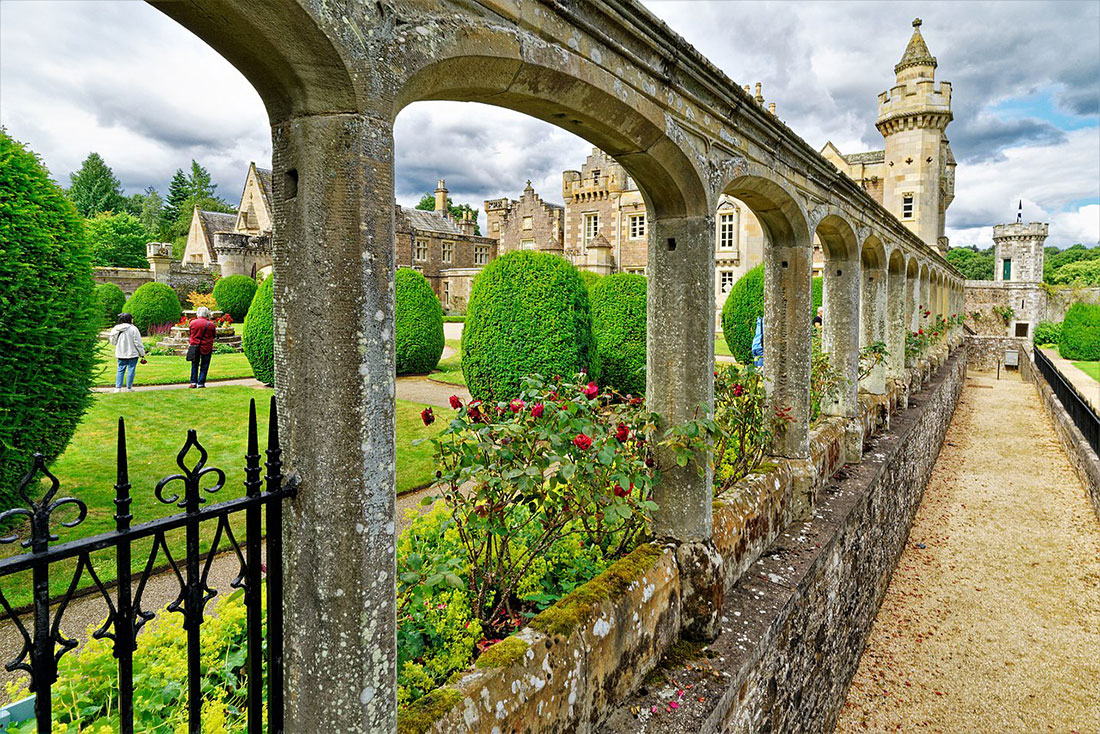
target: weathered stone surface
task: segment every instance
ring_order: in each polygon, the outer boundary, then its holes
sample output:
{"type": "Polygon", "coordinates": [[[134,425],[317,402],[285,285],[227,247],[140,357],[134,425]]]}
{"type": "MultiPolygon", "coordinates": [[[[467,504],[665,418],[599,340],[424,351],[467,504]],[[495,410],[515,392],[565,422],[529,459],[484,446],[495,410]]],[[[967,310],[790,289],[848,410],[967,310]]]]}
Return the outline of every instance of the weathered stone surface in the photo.
{"type": "Polygon", "coordinates": [[[683,543],[676,548],[676,558],[679,569],[681,589],[681,626],[683,638],[694,641],[711,641],[719,634],[719,616],[725,596],[725,576],[723,570],[723,558],[712,541],[683,543]]]}

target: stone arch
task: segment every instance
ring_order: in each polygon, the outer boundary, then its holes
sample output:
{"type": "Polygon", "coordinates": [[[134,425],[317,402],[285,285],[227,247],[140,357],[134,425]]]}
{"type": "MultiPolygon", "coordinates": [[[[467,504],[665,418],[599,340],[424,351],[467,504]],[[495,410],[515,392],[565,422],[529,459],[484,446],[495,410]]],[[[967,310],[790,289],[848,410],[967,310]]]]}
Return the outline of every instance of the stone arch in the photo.
{"type": "Polygon", "coordinates": [[[769,397],[775,409],[789,409],[794,421],[785,421],[773,442],[773,454],[790,458],[805,458],[809,457],[810,383],[809,371],[811,330],[810,299],[812,276],[812,250],[807,217],[796,198],[766,172],[742,172],[726,183],[721,192],[742,201],[758,219],[765,234],[764,260],[765,270],[764,375],[769,397]]]}
{"type": "Polygon", "coordinates": [[[887,376],[898,380],[902,377],[905,366],[905,345],[908,313],[907,304],[911,289],[907,288],[906,271],[906,258],[901,247],[892,247],[888,256],[887,316],[887,376]]]}
{"type": "MultiPolygon", "coordinates": [[[[861,349],[877,342],[886,343],[888,327],[888,292],[887,257],[885,247],[880,239],[872,233],[866,237],[861,248],[860,344],[861,349]]],[[[860,382],[860,387],[875,394],[885,394],[887,370],[886,361],[874,365],[866,376],[860,382]]]]}
{"type": "MultiPolygon", "coordinates": [[[[839,214],[829,211],[817,225],[814,231],[821,243],[824,256],[822,349],[830,355],[831,365],[847,382],[835,399],[822,402],[822,413],[853,418],[858,412],[861,276],[860,271],[861,246],[857,235],[849,221],[839,214]]],[[[847,441],[848,461],[859,461],[862,441],[847,441]]]]}

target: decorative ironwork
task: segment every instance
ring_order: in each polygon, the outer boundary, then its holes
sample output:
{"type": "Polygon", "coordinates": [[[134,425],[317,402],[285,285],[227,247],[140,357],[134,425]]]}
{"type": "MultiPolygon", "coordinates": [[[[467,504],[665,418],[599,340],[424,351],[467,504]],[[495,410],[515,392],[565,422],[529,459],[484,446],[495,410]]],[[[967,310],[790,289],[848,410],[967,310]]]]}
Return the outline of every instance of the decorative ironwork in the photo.
{"type": "MultiPolygon", "coordinates": [[[[221,491],[227,479],[223,469],[207,465],[209,456],[192,429],[175,460],[182,472],[163,477],[152,490],[158,501],[181,508],[177,514],[133,525],[125,422],[119,418],[116,458],[114,531],[55,545],[60,538],[50,530],[52,513],[69,505],[77,509],[76,517],[55,522],[68,529],[81,524],[89,513],[84,501],[71,497],[56,499],[61,483],[47,468],[43,455],[34,453],[32,467],[17,487],[25,506],[0,513],[0,526],[25,516],[30,524],[29,538],[20,542],[27,552],[0,560],[0,581],[15,573],[31,571],[33,583],[32,625],[23,622],[24,611],[14,608],[0,586],[0,606],[22,641],[20,652],[6,664],[7,671],[22,671],[30,675],[38,733],[52,730],[52,686],[56,682],[58,661],[79,643],[61,634],[64,613],[83,586],[103,599],[109,613],[92,638],[109,640],[118,661],[120,730],[133,732],[133,658],[140,629],[157,614],[141,607],[149,580],[158,573],[167,574],[180,591],[165,609],[182,615],[187,638],[188,715],[190,732],[200,732],[202,695],[199,645],[205,607],[218,593],[207,583],[218,552],[233,552],[240,568],[230,587],[243,589],[247,618],[247,661],[246,665],[248,732],[264,732],[263,675],[264,650],[262,594],[267,587],[267,732],[283,732],[282,500],[294,493],[294,482],[283,482],[275,399],[270,402],[266,474],[262,481],[255,400],[250,403],[243,497],[207,505],[207,496],[221,491]],[[77,565],[61,598],[50,600],[50,572],[58,563],[75,559],[77,565]],[[117,584],[109,589],[94,569],[92,553],[114,550],[117,584]],[[151,538],[153,544],[135,580],[132,570],[134,542],[151,538]],[[165,534],[183,528],[186,552],[180,559],[173,557],[165,534]],[[204,523],[215,523],[212,543],[204,561],[200,549],[200,530],[204,523]],[[245,538],[242,546],[232,530],[231,515],[244,512],[245,538]],[[262,512],[267,516],[267,569],[263,568],[262,512]],[[181,482],[183,491],[167,496],[165,488],[181,482]],[[42,494],[43,478],[50,482],[42,494]]],[[[2,545],[19,541],[18,533],[0,538],[2,545]]]]}

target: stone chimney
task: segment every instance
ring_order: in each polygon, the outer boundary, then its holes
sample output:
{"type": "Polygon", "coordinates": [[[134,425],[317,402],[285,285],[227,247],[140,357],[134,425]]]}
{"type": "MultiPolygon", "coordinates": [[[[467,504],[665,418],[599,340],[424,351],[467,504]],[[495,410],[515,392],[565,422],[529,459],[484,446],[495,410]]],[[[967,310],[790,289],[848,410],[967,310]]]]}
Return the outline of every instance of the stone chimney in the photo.
{"type": "Polygon", "coordinates": [[[444,179],[439,179],[437,188],[434,193],[435,197],[435,211],[442,214],[445,218],[449,216],[449,210],[447,205],[448,193],[444,179]]]}
{"type": "Polygon", "coordinates": [[[457,223],[463,235],[468,236],[474,236],[476,223],[469,210],[463,209],[460,221],[457,223]]]}

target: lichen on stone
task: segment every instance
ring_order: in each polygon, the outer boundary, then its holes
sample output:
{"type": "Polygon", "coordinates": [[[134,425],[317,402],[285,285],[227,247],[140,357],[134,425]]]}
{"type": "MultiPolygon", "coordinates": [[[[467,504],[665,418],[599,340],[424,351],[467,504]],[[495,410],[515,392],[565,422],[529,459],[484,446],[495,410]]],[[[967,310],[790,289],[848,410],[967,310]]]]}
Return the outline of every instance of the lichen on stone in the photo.
{"type": "Polygon", "coordinates": [[[603,602],[620,594],[655,566],[664,552],[654,544],[644,544],[635,549],[632,553],[616,562],[599,576],[578,588],[538,615],[530,623],[531,627],[546,634],[568,636],[582,623],[591,617],[603,602]]]}
{"type": "Polygon", "coordinates": [[[398,710],[398,734],[423,734],[429,731],[434,723],[440,719],[462,699],[462,694],[456,689],[449,687],[443,687],[432,691],[421,698],[398,710]]]}
{"type": "Polygon", "coordinates": [[[529,644],[525,641],[513,636],[504,639],[489,648],[479,656],[476,662],[476,667],[481,669],[509,667],[523,657],[529,648],[529,644]]]}

